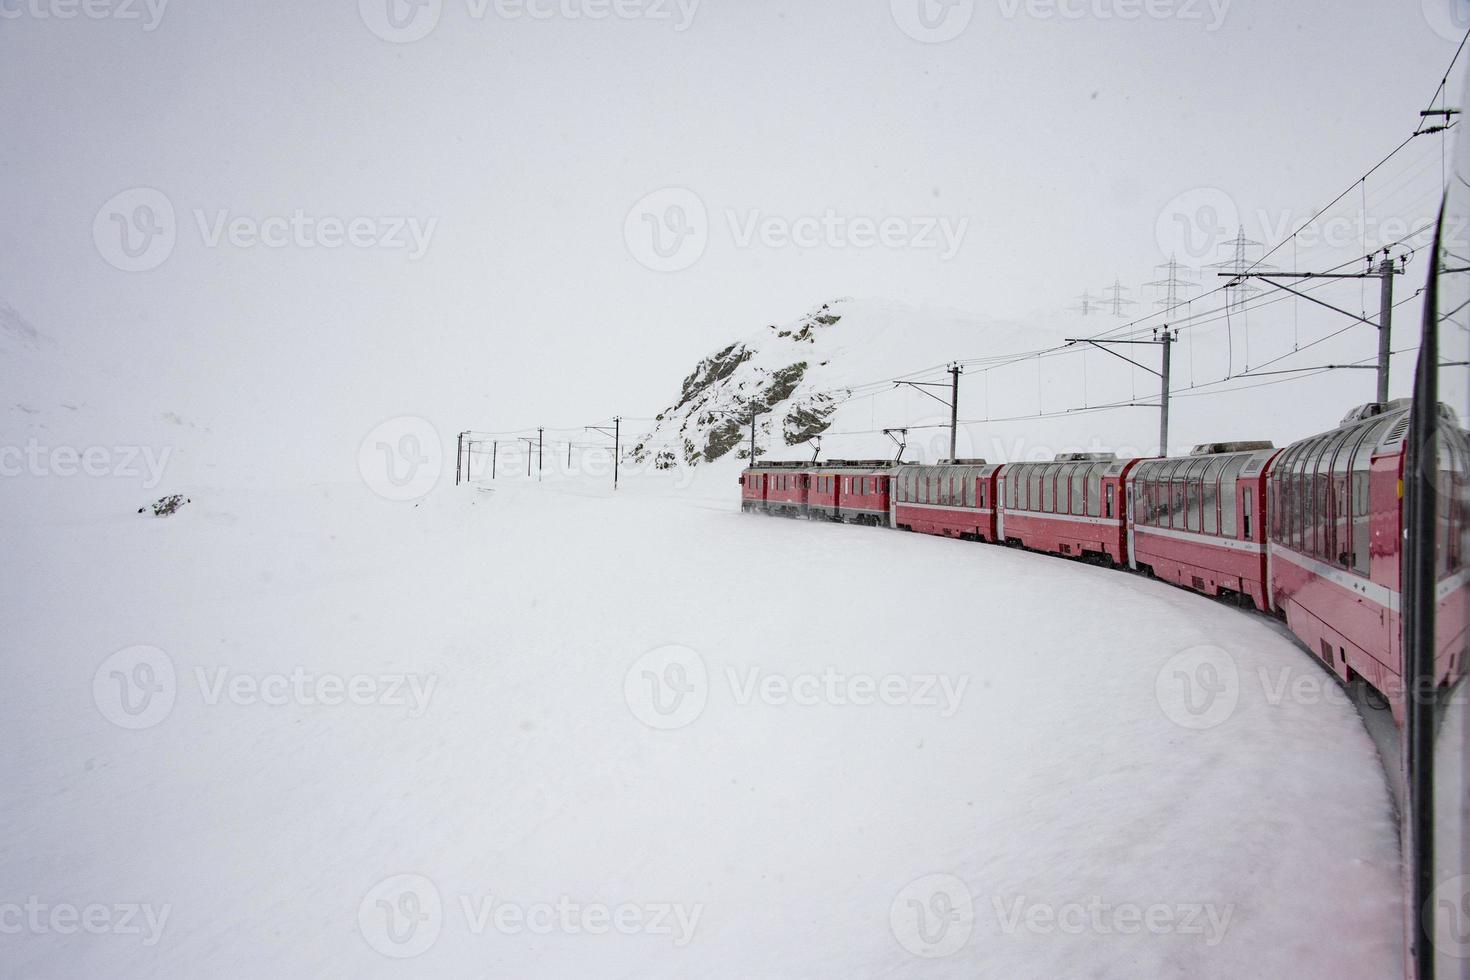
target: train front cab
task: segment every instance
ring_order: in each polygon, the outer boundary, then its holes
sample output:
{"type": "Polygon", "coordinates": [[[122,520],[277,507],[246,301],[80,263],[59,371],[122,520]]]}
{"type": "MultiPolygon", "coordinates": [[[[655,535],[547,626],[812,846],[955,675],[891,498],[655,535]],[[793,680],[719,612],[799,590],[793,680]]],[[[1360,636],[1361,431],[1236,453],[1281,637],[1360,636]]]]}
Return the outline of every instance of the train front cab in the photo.
{"type": "Polygon", "coordinates": [[[741,508],[743,512],[765,512],[766,506],[765,470],[755,467],[750,467],[743,471],[739,481],[742,487],[741,500],[741,508]]]}
{"type": "MultiPolygon", "coordinates": [[[[1337,430],[1294,443],[1279,455],[1268,471],[1269,573],[1272,609],[1284,618],[1292,632],[1346,683],[1358,677],[1388,700],[1398,721],[1403,717],[1400,598],[1405,438],[1410,420],[1406,400],[1379,405],[1373,403],[1351,412],[1337,430]]],[[[1436,681],[1442,684],[1462,674],[1465,638],[1465,491],[1467,458],[1465,434],[1452,421],[1442,427],[1439,449],[1440,512],[1437,516],[1438,598],[1436,681]]]]}
{"type": "Polygon", "coordinates": [[[1266,610],[1266,526],[1260,517],[1265,511],[1265,467],[1278,452],[1268,442],[1207,444],[1196,448],[1190,456],[1143,460],[1132,469],[1126,481],[1129,566],[1204,595],[1248,600],[1258,609],[1266,610]]]}
{"type": "Polygon", "coordinates": [[[893,521],[895,526],[905,530],[986,542],[995,542],[995,509],[996,475],[1001,468],[982,459],[943,461],[936,465],[912,465],[901,467],[894,475],[893,521]]]}
{"type": "Polygon", "coordinates": [[[1126,560],[1125,523],[1123,517],[1123,483],[1137,459],[1117,460],[1112,453],[1060,453],[1052,462],[1005,464],[998,473],[996,539],[1014,546],[1111,565],[1122,565],[1126,560]]]}

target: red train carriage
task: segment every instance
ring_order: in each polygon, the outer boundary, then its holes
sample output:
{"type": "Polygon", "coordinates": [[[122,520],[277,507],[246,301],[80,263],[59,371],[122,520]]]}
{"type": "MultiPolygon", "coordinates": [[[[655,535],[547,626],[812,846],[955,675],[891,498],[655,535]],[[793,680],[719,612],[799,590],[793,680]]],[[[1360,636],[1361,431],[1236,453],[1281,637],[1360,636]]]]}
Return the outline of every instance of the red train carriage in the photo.
{"type": "Polygon", "coordinates": [[[891,460],[832,460],[815,466],[812,472],[807,515],[813,519],[825,518],[834,521],[875,526],[889,526],[891,460]]]}
{"type": "Polygon", "coordinates": [[[1240,442],[1199,445],[1189,457],[1142,460],[1130,471],[1125,485],[1130,567],[1203,594],[1248,600],[1261,610],[1268,609],[1266,563],[1265,491],[1265,467],[1278,454],[1270,442],[1240,442]]]}
{"type": "Polygon", "coordinates": [[[811,464],[796,462],[771,462],[758,464],[745,470],[740,480],[742,487],[742,509],[786,516],[807,517],[808,497],[812,472],[811,464]]]}
{"type": "Polygon", "coordinates": [[[1122,486],[1124,478],[1138,460],[1118,460],[1110,453],[1059,454],[1051,463],[1019,463],[1003,465],[998,477],[996,536],[999,541],[1045,552],[1087,559],[1106,564],[1121,564],[1126,560],[1122,486]]]}
{"type": "MultiPolygon", "coordinates": [[[[1272,607],[1286,618],[1289,628],[1345,682],[1359,677],[1389,700],[1396,719],[1402,721],[1400,594],[1405,438],[1409,423],[1408,400],[1363,406],[1348,415],[1339,429],[1292,444],[1271,464],[1267,482],[1269,534],[1268,567],[1272,607]]],[[[1441,486],[1438,520],[1439,602],[1435,682],[1445,684],[1464,673],[1466,564],[1464,542],[1467,514],[1464,500],[1467,454],[1465,434],[1454,425],[1443,426],[1438,449],[1441,486]]]]}
{"type": "Polygon", "coordinates": [[[943,460],[937,465],[911,465],[901,467],[894,476],[893,525],[900,529],[988,542],[996,541],[995,523],[996,475],[1002,466],[989,464],[983,459],[943,460]]]}

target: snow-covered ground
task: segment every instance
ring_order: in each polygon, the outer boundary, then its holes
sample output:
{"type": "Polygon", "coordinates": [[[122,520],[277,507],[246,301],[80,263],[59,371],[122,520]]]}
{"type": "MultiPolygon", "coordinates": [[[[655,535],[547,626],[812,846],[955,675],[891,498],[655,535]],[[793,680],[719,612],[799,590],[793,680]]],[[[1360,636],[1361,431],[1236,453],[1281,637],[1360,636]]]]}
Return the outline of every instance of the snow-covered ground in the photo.
{"type": "Polygon", "coordinates": [[[281,489],[178,485],[193,501],[167,520],[67,503],[68,480],[8,482],[0,538],[9,573],[0,606],[6,682],[0,695],[0,960],[8,977],[602,976],[1387,977],[1398,971],[1400,906],[1395,832],[1381,765],[1358,717],[1304,655],[1266,621],[1137,577],[982,545],[738,514],[734,469],[715,467],[682,491],[636,475],[615,498],[588,480],[439,489],[416,505],[387,503],[359,482],[281,489]]]}

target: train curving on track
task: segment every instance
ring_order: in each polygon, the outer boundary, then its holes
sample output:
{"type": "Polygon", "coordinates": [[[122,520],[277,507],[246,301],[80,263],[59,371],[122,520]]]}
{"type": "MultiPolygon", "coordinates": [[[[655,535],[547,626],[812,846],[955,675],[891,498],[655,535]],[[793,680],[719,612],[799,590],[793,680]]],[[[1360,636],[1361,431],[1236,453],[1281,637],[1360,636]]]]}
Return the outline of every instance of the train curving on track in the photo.
{"type": "MultiPolygon", "coordinates": [[[[1401,724],[1405,713],[1400,602],[1406,522],[1404,484],[1410,406],[1408,400],[1364,405],[1347,414],[1338,428],[1277,449],[1265,442],[1204,444],[1184,457],[1119,459],[1109,454],[1060,454],[1053,461],[997,464],[961,459],[926,465],[877,460],[757,463],[740,477],[744,511],[883,527],[1010,546],[1146,574],[1207,596],[1221,598],[1277,616],[1346,685],[1359,680],[1384,698],[1401,724]]],[[[1467,556],[1470,440],[1443,405],[1437,441],[1439,501],[1436,517],[1437,599],[1435,688],[1446,688],[1465,673],[1467,556]]]]}

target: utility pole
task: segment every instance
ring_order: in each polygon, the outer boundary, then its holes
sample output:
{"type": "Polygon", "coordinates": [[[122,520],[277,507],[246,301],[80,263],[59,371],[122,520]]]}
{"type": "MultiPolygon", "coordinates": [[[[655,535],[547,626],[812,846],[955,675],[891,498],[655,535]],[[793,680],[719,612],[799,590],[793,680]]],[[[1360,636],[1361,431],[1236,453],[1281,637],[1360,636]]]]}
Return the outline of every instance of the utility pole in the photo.
{"type": "Polygon", "coordinates": [[[1231,279],[1230,287],[1248,279],[1258,279],[1268,285],[1333,311],[1365,325],[1373,327],[1378,331],[1377,374],[1375,400],[1380,403],[1387,401],[1389,390],[1391,346],[1391,318],[1393,302],[1393,277],[1404,272],[1408,259],[1407,254],[1394,258],[1386,246],[1381,260],[1375,267],[1372,254],[1366,256],[1367,268],[1362,273],[1302,273],[1270,272],[1218,273],[1222,277],[1231,279]],[[1274,280],[1283,279],[1361,280],[1379,278],[1381,286],[1379,318],[1376,322],[1333,305],[1310,294],[1292,288],[1274,280]]]}
{"type": "Polygon", "coordinates": [[[1391,320],[1393,304],[1393,278],[1395,274],[1392,260],[1385,248],[1384,256],[1377,269],[1381,284],[1381,289],[1376,400],[1380,403],[1387,403],[1389,396],[1391,341],[1391,320]]]}
{"type": "Polygon", "coordinates": [[[950,438],[950,452],[949,456],[951,460],[956,459],[957,439],[959,379],[963,369],[960,364],[956,363],[950,366],[950,371],[952,378],[950,438]]]}
{"type": "Polygon", "coordinates": [[[570,473],[572,461],[572,443],[569,441],[567,445],[567,471],[570,473]]]}
{"type": "Polygon", "coordinates": [[[583,431],[594,431],[605,435],[610,435],[614,439],[613,458],[613,475],[614,479],[613,488],[616,492],[619,482],[620,446],[620,417],[614,417],[611,430],[604,426],[585,426],[583,431]]]}
{"type": "Polygon", "coordinates": [[[1170,380],[1171,356],[1171,346],[1177,336],[1177,331],[1171,334],[1166,323],[1161,333],[1160,339],[1162,356],[1160,377],[1161,381],[1159,455],[1166,458],[1168,454],[1170,380]]]}
{"type": "Polygon", "coordinates": [[[532,474],[532,450],[536,442],[528,437],[521,437],[520,441],[525,441],[527,444],[527,473],[528,479],[532,474]]]}
{"type": "Polygon", "coordinates": [[[541,478],[543,467],[544,429],[538,426],[537,451],[537,478],[539,483],[541,478]]]}
{"type": "Polygon", "coordinates": [[[751,409],[749,424],[750,430],[750,454],[751,466],[755,466],[757,461],[756,448],[756,424],[758,413],[751,409]]]}
{"type": "Polygon", "coordinates": [[[498,453],[498,441],[492,441],[492,482],[495,478],[498,453]]]}
{"type": "MultiPolygon", "coordinates": [[[[950,409],[950,459],[955,458],[957,442],[957,430],[959,375],[964,371],[957,362],[949,365],[946,370],[951,376],[951,399],[947,402],[942,398],[924,389],[933,387],[944,388],[943,384],[935,383],[903,381],[895,382],[894,387],[908,386],[938,401],[950,409]]],[[[906,434],[907,430],[896,430],[884,430],[888,433],[900,431],[906,434]]]]}
{"type": "Polygon", "coordinates": [[[464,455],[464,440],[465,432],[458,433],[457,446],[456,471],[455,485],[460,486],[462,475],[462,467],[464,455]]]}
{"type": "Polygon", "coordinates": [[[1155,332],[1155,340],[1111,340],[1087,338],[1067,338],[1066,344],[1087,343],[1161,379],[1160,407],[1160,456],[1167,456],[1168,439],[1170,355],[1171,345],[1177,341],[1178,329],[1171,330],[1166,324],[1155,332]],[[1162,347],[1161,370],[1155,370],[1111,349],[1108,345],[1158,345],[1162,347]]]}

